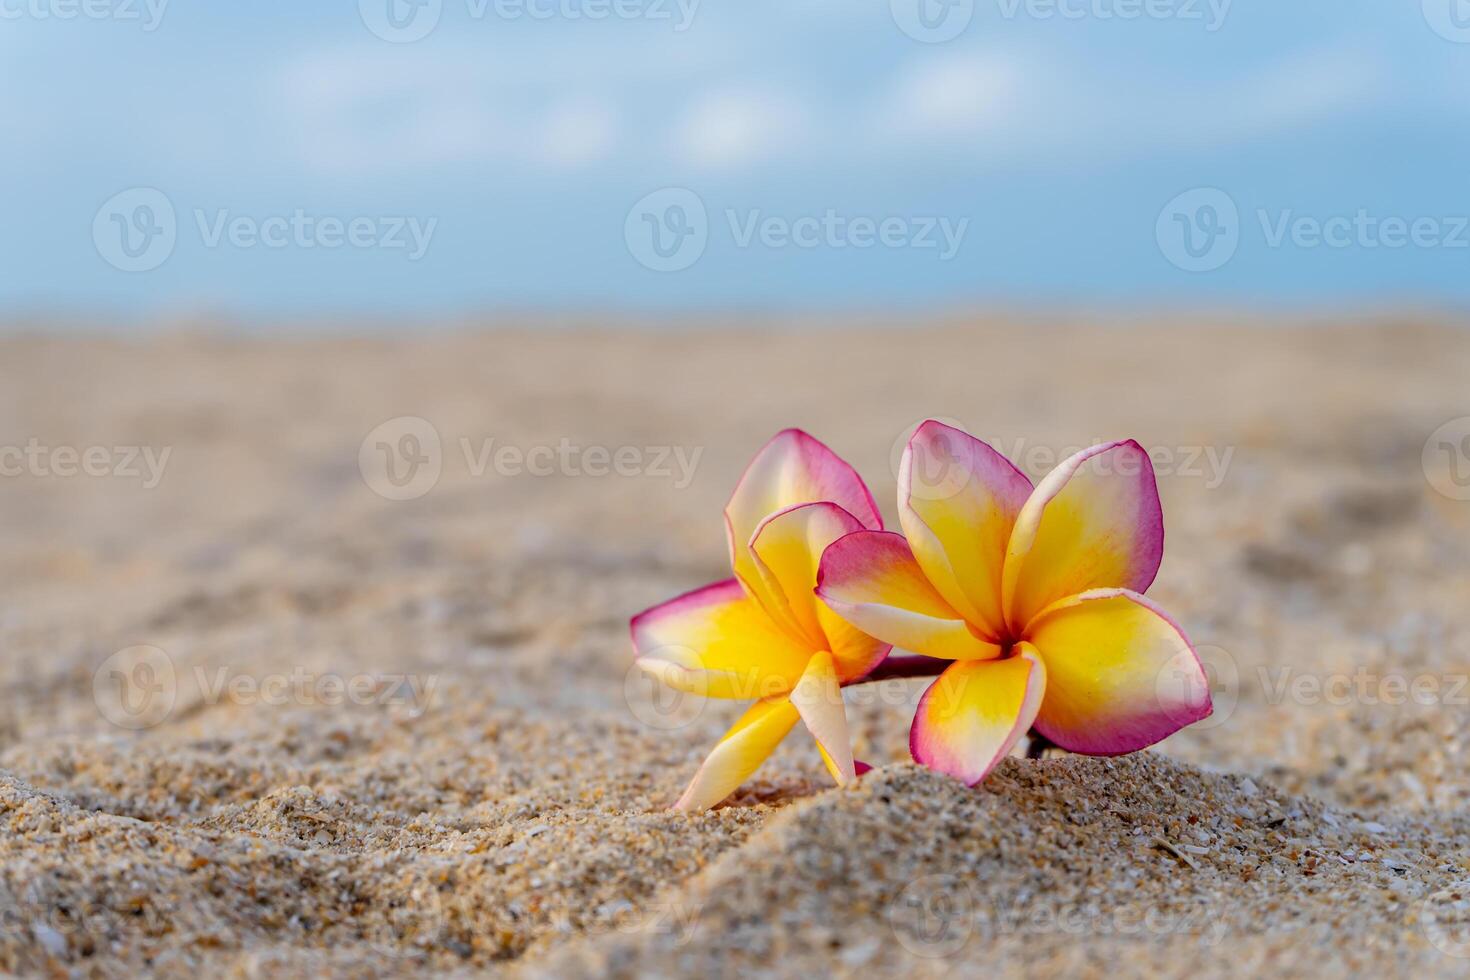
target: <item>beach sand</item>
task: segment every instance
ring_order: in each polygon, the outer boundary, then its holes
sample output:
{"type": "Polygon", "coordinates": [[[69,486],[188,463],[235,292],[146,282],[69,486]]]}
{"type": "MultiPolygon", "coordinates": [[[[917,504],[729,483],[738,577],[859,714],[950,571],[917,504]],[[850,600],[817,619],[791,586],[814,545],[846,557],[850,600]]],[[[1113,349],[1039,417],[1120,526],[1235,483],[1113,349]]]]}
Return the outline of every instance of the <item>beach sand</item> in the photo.
{"type": "Polygon", "coordinates": [[[0,447],[35,447],[18,474],[0,477],[0,970],[24,975],[379,976],[422,970],[538,976],[824,975],[903,976],[1465,975],[1470,959],[1470,503],[1430,433],[1470,414],[1470,333],[1420,324],[1255,324],[1185,318],[1127,326],[962,319],[891,329],[502,330],[389,338],[174,335],[144,340],[13,337],[0,342],[0,447]],[[908,761],[907,727],[922,681],[849,689],[857,755],[876,767],[853,787],[834,789],[800,728],[727,806],[694,816],[667,810],[741,705],[660,697],[630,666],[627,618],[649,605],[729,574],[720,510],[746,461],[779,428],[802,426],[858,466],[892,524],[897,455],[908,428],[927,416],[959,421],[1038,476],[1069,451],[1100,439],[1135,438],[1157,454],[1167,530],[1166,560],[1150,594],[1185,626],[1214,675],[1216,717],[1132,757],[1011,759],[973,790],[908,761]],[[401,486],[386,478],[379,443],[424,461],[401,486]]]}

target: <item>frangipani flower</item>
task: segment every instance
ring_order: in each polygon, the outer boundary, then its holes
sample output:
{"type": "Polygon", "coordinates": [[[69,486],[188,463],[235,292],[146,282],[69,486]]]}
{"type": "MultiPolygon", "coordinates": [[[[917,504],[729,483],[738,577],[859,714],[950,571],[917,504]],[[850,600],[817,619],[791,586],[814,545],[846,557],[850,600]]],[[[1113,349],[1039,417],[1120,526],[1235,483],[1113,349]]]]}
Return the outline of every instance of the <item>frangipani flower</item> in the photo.
{"type": "Polygon", "coordinates": [[[918,428],[905,450],[899,474],[899,514],[905,535],[866,529],[839,539],[822,556],[817,595],[854,626],[899,648],[953,662],[924,694],[911,727],[910,748],[915,760],[974,785],[1032,728],[1062,749],[1092,755],[1117,755],[1141,749],[1210,714],[1210,698],[1200,661],[1179,627],[1143,595],[1155,576],[1163,554],[1162,514],[1150,457],[1135,441],[1098,445],[1068,458],[1036,486],[989,445],[932,419],[918,428]]]}
{"type": "Polygon", "coordinates": [[[873,498],[856,472],[823,444],[800,430],[787,429],[776,436],[754,457],[724,510],[734,577],[685,594],[639,614],[630,624],[639,667],[677,690],[713,697],[757,700],[714,748],[675,807],[684,810],[701,810],[717,804],[748,778],[801,718],[814,737],[828,770],[840,786],[856,778],[840,686],[862,678],[888,654],[889,645],[848,624],[814,597],[819,559],[829,544],[853,532],[884,527],[873,498]]]}

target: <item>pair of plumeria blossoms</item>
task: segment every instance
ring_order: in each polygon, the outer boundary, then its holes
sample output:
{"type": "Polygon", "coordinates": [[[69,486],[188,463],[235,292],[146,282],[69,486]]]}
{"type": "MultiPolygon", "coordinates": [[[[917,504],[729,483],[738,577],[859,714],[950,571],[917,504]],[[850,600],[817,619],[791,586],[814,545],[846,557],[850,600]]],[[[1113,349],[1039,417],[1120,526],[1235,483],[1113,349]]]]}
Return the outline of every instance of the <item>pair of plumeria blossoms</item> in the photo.
{"type": "Polygon", "coordinates": [[[918,703],[909,738],[914,760],[974,786],[1030,731],[1033,743],[1090,755],[1117,755],[1141,749],[1210,714],[1211,702],[1202,664],[1178,625],[1141,594],[1153,582],[1163,554],[1162,512],[1149,455],[1133,440],[1095,446],[1068,458],[1036,486],[997,451],[965,433],[932,420],[918,427],[905,449],[898,477],[901,534],[885,531],[874,499],[854,469],[816,439],[797,429],[780,432],[756,455],[724,510],[734,576],[641,612],[630,624],[639,667],[677,690],[710,697],[755,700],[707,758],[675,807],[696,811],[717,805],[751,775],[801,719],[812,734],[829,772],[843,786],[868,767],[853,758],[841,688],[870,678],[882,663],[885,676],[930,676],[943,669],[918,703]],[[920,656],[889,657],[894,647],[920,656]]]}

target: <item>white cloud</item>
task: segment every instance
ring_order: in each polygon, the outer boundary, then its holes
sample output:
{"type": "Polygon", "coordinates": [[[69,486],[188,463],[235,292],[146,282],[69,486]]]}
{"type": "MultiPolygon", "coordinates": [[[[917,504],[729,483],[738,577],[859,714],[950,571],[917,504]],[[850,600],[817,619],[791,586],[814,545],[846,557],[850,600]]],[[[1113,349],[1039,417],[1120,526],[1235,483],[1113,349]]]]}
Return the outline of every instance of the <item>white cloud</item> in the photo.
{"type": "Polygon", "coordinates": [[[726,87],[701,93],[692,101],[676,127],[674,135],[675,153],[685,161],[701,167],[741,167],[789,155],[803,143],[809,123],[808,116],[800,104],[784,93],[773,89],[747,85],[726,87]]]}
{"type": "Polygon", "coordinates": [[[547,114],[537,146],[542,160],[550,164],[570,168],[594,163],[605,158],[614,150],[619,137],[620,119],[611,104],[604,100],[586,97],[573,97],[557,103],[547,114]]]}
{"type": "Polygon", "coordinates": [[[290,65],[279,80],[277,98],[290,109],[292,129],[299,153],[310,165],[327,172],[388,172],[426,166],[495,162],[578,166],[601,160],[619,141],[619,115],[612,101],[584,81],[549,76],[516,77],[516,67],[477,55],[421,57],[417,54],[356,49],[315,55],[290,65]]]}
{"type": "Polygon", "coordinates": [[[948,52],[908,64],[876,101],[873,147],[903,149],[910,140],[942,140],[987,157],[1073,152],[1129,158],[1164,150],[1232,145],[1285,132],[1315,121],[1331,121],[1361,110],[1380,94],[1385,73],[1380,61],[1357,50],[1320,49],[1298,52],[1280,61],[1215,80],[1181,78],[1162,85],[1157,74],[1113,72],[1102,85],[1091,64],[1053,52],[948,52]]]}
{"type": "Polygon", "coordinates": [[[991,162],[1076,152],[1128,160],[1161,151],[1229,146],[1360,111],[1385,95],[1387,73],[1381,61],[1355,48],[1307,49],[1270,63],[1210,77],[1199,72],[1163,76],[1146,63],[1102,73],[1096,69],[1103,57],[1086,48],[958,46],[931,51],[913,45],[898,65],[875,64],[872,84],[837,86],[814,71],[771,57],[776,81],[744,77],[728,51],[701,64],[709,42],[674,34],[671,40],[640,36],[630,47],[603,46],[567,52],[558,40],[554,71],[545,46],[363,45],[312,51],[289,64],[267,101],[285,107],[298,157],[323,173],[394,173],[428,166],[487,163],[572,169],[596,165],[620,154],[631,167],[681,165],[704,170],[737,170],[773,163],[827,166],[866,161],[885,164],[939,146],[991,162]]]}
{"type": "Polygon", "coordinates": [[[323,53],[290,65],[280,80],[278,99],[287,109],[300,154],[320,170],[396,170],[424,164],[475,160],[494,153],[502,138],[500,122],[474,94],[486,83],[475,66],[456,62],[411,60],[364,50],[323,53]]]}
{"type": "Polygon", "coordinates": [[[888,134],[909,137],[962,137],[979,135],[1013,119],[1027,73],[1017,59],[980,53],[938,55],[912,64],[899,77],[878,114],[882,130],[888,134]]]}
{"type": "Polygon", "coordinates": [[[1381,93],[1387,72],[1378,55],[1365,50],[1326,48],[1301,52],[1257,71],[1224,88],[1210,107],[1213,115],[1225,122],[1224,135],[1240,137],[1274,134],[1303,122],[1332,119],[1361,109],[1381,93]]]}
{"type": "Polygon", "coordinates": [[[1160,86],[1154,78],[1137,78],[1129,85],[1112,91],[1094,92],[1084,100],[1076,122],[1078,139],[1108,152],[1129,151],[1139,154],[1156,150],[1226,147],[1288,133],[1301,126],[1333,122],[1368,109],[1382,94],[1383,65],[1375,56],[1358,50],[1322,48],[1299,51],[1270,63],[1212,81],[1191,80],[1187,84],[1160,86]]]}

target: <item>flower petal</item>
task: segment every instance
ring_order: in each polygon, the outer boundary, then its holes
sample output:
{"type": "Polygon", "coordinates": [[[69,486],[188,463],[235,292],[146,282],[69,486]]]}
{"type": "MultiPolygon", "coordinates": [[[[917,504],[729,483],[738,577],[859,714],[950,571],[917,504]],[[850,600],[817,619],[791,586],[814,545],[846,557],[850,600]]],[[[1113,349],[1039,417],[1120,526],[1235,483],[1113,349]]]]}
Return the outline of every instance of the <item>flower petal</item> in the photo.
{"type": "Polygon", "coordinates": [[[780,696],[757,701],[722,738],[704,762],[673,808],[684,811],[699,811],[712,807],[724,799],[745,781],[775,749],[797,722],[799,714],[787,696],[780,696]]]}
{"type": "MultiPolygon", "coordinates": [[[[817,748],[829,773],[836,781],[837,777],[836,764],[818,742],[817,748]]],[[[872,771],[873,766],[860,760],[854,759],[854,779],[872,771]]]]}
{"type": "Polygon", "coordinates": [[[817,743],[825,763],[838,785],[844,785],[856,779],[856,775],[843,699],[834,661],[830,653],[824,651],[814,654],[807,669],[789,697],[817,743]]]}
{"type": "Polygon", "coordinates": [[[972,785],[978,784],[1029,728],[1041,704],[1048,683],[1047,672],[1033,651],[1025,643],[1017,645],[1018,655],[1003,660],[959,662],[946,669],[922,696],[911,730],[910,747],[914,760],[972,785]]]}
{"type": "Polygon", "coordinates": [[[820,560],[828,545],[847,534],[862,529],[860,521],[836,504],[825,501],[799,505],[776,513],[760,524],[751,541],[752,560],[766,591],[789,618],[811,649],[832,651],[839,680],[846,683],[866,675],[887,653],[890,645],[867,634],[840,618],[814,595],[820,560]]]}
{"type": "Polygon", "coordinates": [[[632,618],[631,631],[639,666],[678,690],[719,698],[750,699],[789,692],[805,670],[812,651],[779,629],[733,578],[701,588],[654,607],[632,618]]]}
{"type": "Polygon", "coordinates": [[[1007,617],[1013,632],[1022,632],[1033,616],[1055,601],[1096,588],[1123,588],[1143,593],[1156,576],[1163,552],[1163,520],[1152,463],[1147,452],[1134,440],[1098,445],[1071,456],[1039,483],[1018,516],[1007,550],[1003,589],[1007,617]]]}
{"type": "Polygon", "coordinates": [[[1005,621],[1001,604],[1001,579],[1006,549],[1015,520],[1033,490],[1029,479],[987,444],[959,430],[930,419],[915,431],[904,453],[899,472],[899,518],[918,562],[941,595],[991,639],[1005,635],[1005,621]]]}
{"type": "Polygon", "coordinates": [[[766,588],[753,564],[749,544],[758,527],[767,517],[798,504],[830,500],[856,518],[865,528],[882,529],[882,519],[870,493],[854,469],[819,441],[799,429],[787,429],[774,436],[755,456],[738,483],[724,511],[732,569],[736,578],[776,617],[781,618],[780,603],[766,588]]]}
{"type": "Polygon", "coordinates": [[[1027,635],[1047,667],[1048,685],[1035,727],[1051,741],[1069,751],[1093,755],[1114,755],[1140,750],[1211,714],[1211,704],[1207,679],[1197,655],[1181,629],[1148,599],[1128,590],[1093,591],[1055,603],[1036,618],[1027,635]]]}
{"type": "Polygon", "coordinates": [[[954,660],[991,659],[1000,656],[1001,648],[976,636],[958,611],[951,607],[925,576],[903,536],[892,532],[860,531],[839,539],[824,552],[818,574],[817,594],[830,609],[854,626],[887,643],[928,656],[954,660]]]}

